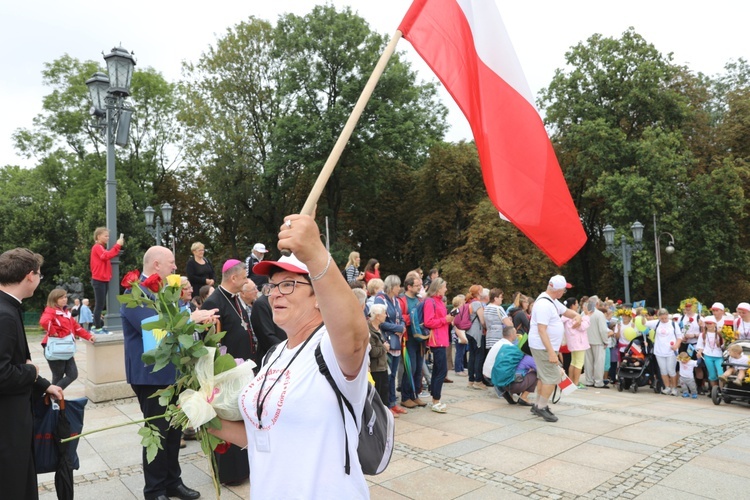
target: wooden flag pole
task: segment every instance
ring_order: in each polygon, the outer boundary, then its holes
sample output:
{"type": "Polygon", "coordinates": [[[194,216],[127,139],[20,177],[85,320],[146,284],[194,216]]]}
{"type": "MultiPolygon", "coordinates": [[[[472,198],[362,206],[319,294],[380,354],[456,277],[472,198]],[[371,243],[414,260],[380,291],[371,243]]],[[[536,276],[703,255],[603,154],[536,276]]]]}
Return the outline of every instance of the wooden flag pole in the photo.
{"type": "MultiPolygon", "coordinates": [[[[396,46],[402,35],[401,31],[397,30],[381,55],[377,64],[366,84],[331,152],[308,196],[300,213],[306,215],[313,215],[317,203],[347,143],[373,92],[378,81],[382,75],[390,58],[395,51],[396,46]]],[[[288,256],[291,252],[287,249],[282,249],[282,254],[288,256]]]]}

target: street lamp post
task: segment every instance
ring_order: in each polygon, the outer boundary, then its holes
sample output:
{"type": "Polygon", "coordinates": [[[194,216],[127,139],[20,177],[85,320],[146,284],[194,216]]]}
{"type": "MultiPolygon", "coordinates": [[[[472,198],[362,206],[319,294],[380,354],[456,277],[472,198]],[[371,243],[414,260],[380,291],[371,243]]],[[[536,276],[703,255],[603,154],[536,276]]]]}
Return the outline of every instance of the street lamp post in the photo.
{"type": "Polygon", "coordinates": [[[670,241],[665,249],[666,254],[670,254],[674,253],[675,249],[674,245],[675,243],[673,235],[668,232],[658,233],[656,222],[656,214],[653,215],[654,225],[655,249],[656,263],[657,279],[658,301],[659,308],[662,309],[662,301],[660,277],[661,254],[659,238],[664,235],[668,235],[670,237],[670,241]]]}
{"type": "Polygon", "coordinates": [[[149,205],[144,211],[147,232],[155,238],[155,245],[161,245],[162,241],[162,231],[167,234],[171,228],[172,206],[165,202],[161,207],[161,216],[155,216],[155,210],[149,205]]]}
{"type": "Polygon", "coordinates": [[[623,265],[623,272],[625,299],[625,303],[631,303],[630,297],[629,276],[631,269],[631,264],[632,252],[642,250],[642,243],[643,231],[645,226],[638,221],[631,225],[634,241],[633,245],[627,244],[625,235],[621,235],[621,244],[619,250],[615,246],[615,230],[612,226],[608,224],[604,227],[603,232],[608,253],[615,255],[620,254],[623,265]]]}
{"type": "MultiPolygon", "coordinates": [[[[106,165],[106,226],[113,240],[118,237],[117,224],[115,158],[115,145],[126,146],[128,142],[129,128],[132,112],[126,105],[125,99],[130,95],[129,91],[135,62],[133,56],[121,47],[115,47],[104,59],[107,65],[107,74],[97,72],[86,82],[92,103],[91,114],[97,119],[97,123],[105,136],[107,148],[106,165]]],[[[111,261],[112,275],[108,287],[106,325],[110,331],[122,329],[117,296],[119,292],[119,257],[115,256],[111,261]]]]}

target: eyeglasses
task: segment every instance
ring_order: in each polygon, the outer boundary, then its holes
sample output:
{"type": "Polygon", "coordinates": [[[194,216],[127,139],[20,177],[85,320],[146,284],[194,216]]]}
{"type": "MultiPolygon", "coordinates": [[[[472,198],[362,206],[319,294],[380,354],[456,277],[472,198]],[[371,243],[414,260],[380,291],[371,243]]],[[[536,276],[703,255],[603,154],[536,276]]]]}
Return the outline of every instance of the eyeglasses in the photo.
{"type": "Polygon", "coordinates": [[[40,271],[33,271],[33,273],[38,275],[40,280],[43,280],[44,276],[43,275],[40,271]]]}
{"type": "Polygon", "coordinates": [[[312,286],[311,284],[303,281],[289,280],[285,280],[276,284],[270,282],[263,285],[262,290],[263,295],[270,296],[277,287],[281,295],[289,295],[293,293],[297,284],[303,285],[312,286]]]}

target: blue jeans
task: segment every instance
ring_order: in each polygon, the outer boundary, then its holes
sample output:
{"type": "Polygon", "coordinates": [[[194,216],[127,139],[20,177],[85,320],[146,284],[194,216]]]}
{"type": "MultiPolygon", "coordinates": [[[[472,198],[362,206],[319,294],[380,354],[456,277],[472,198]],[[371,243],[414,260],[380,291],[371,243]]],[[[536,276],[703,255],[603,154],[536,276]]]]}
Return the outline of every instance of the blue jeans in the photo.
{"type": "Polygon", "coordinates": [[[456,373],[460,373],[464,372],[464,359],[468,344],[455,343],[455,353],[454,368],[456,373]]]}
{"type": "Polygon", "coordinates": [[[401,360],[401,356],[393,356],[390,354],[388,354],[389,366],[390,366],[389,381],[389,396],[388,407],[391,408],[395,407],[397,402],[396,393],[396,381],[399,364],[401,360]]]}
{"type": "Polygon", "coordinates": [[[422,351],[423,347],[421,342],[408,338],[406,342],[406,351],[409,357],[411,373],[407,373],[406,366],[404,367],[404,371],[401,383],[401,398],[402,402],[418,398],[418,391],[422,376],[422,371],[423,355],[422,351]]]}
{"type": "Polygon", "coordinates": [[[432,399],[438,401],[442,398],[441,397],[442,386],[447,374],[447,358],[446,347],[430,347],[433,355],[433,367],[431,385],[430,383],[432,399]]]}
{"type": "Polygon", "coordinates": [[[485,379],[482,375],[482,363],[484,360],[484,348],[478,344],[474,337],[468,335],[465,337],[469,339],[469,382],[481,382],[485,379]]]}
{"type": "Polygon", "coordinates": [[[719,375],[723,374],[722,364],[723,358],[721,357],[717,357],[704,355],[703,357],[708,373],[708,377],[710,381],[717,381],[719,376],[719,375]]]}

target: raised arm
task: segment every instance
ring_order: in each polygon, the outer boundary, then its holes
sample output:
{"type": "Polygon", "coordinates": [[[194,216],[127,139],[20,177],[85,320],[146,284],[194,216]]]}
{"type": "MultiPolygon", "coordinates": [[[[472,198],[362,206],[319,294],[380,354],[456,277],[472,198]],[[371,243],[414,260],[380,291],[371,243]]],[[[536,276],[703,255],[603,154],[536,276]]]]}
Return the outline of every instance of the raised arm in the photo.
{"type": "Polygon", "coordinates": [[[348,377],[356,377],[361,368],[369,341],[369,331],[358,300],[322,243],[318,226],[310,216],[294,214],[285,217],[285,221],[289,221],[291,228],[284,224],[279,234],[278,248],[291,250],[299,260],[307,265],[311,278],[316,278],[312,283],[319,308],[328,332],[336,358],[343,373],[348,377]]]}

